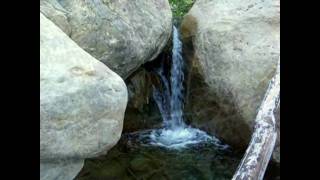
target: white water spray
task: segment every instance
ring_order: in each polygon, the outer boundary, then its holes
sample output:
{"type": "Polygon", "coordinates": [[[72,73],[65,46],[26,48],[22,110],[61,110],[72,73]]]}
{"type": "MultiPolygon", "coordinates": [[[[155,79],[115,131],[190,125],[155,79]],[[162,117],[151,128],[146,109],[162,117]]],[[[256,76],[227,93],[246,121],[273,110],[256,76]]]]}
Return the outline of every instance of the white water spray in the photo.
{"type": "Polygon", "coordinates": [[[206,141],[209,141],[214,143],[221,148],[226,148],[226,145],[221,145],[218,139],[205,133],[205,132],[198,129],[192,128],[188,126],[184,123],[183,114],[183,85],[184,75],[183,71],[184,63],[183,59],[181,55],[182,49],[182,44],[179,38],[178,30],[174,25],[173,30],[173,39],[172,58],[170,74],[170,83],[165,75],[164,70],[164,61],[161,66],[157,71],[163,85],[162,92],[154,87],[153,97],[156,102],[161,114],[163,121],[164,129],[153,130],[150,135],[151,143],[153,145],[162,146],[167,148],[178,149],[185,147],[191,144],[195,144],[206,141]]]}
{"type": "Polygon", "coordinates": [[[173,39],[172,58],[170,82],[167,78],[164,73],[164,62],[162,62],[161,67],[157,71],[163,85],[163,88],[161,92],[158,89],[154,88],[153,96],[158,106],[163,119],[164,124],[164,128],[175,129],[179,127],[184,127],[186,126],[183,120],[183,85],[184,75],[183,70],[184,62],[181,55],[182,47],[179,37],[178,30],[173,26],[173,39]]]}

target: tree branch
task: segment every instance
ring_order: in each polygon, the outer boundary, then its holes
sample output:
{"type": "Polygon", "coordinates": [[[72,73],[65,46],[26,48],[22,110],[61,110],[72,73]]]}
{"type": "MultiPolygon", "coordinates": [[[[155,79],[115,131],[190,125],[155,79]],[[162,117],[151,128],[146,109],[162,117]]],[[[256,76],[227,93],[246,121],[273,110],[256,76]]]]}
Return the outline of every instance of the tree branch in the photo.
{"type": "Polygon", "coordinates": [[[276,124],[275,120],[274,113],[280,102],[280,57],[279,57],[277,69],[275,74],[270,83],[257,115],[255,121],[255,126],[253,134],[250,143],[242,160],[237,170],[232,179],[233,180],[262,180],[267,167],[268,163],[269,162],[274,148],[277,135],[276,130],[276,124]]]}

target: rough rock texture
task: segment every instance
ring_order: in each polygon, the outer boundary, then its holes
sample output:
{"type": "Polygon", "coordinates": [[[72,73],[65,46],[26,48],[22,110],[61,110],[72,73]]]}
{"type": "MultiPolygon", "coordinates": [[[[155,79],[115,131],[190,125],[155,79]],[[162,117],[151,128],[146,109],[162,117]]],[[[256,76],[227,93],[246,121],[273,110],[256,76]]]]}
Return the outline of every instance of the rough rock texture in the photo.
{"type": "MultiPolygon", "coordinates": [[[[160,68],[163,60],[168,67],[171,60],[171,55],[172,43],[167,43],[158,57],[153,60],[148,62],[143,65],[133,73],[125,80],[128,90],[129,99],[125,114],[123,132],[132,132],[136,131],[162,127],[163,123],[163,120],[157,105],[153,98],[153,85],[157,88],[161,88],[161,82],[160,78],[156,72],[156,69],[160,68]]],[[[172,37],[171,35],[168,42],[172,42],[172,37]]]]}
{"type": "Polygon", "coordinates": [[[41,162],[40,165],[40,179],[43,180],[70,180],[74,179],[77,174],[79,173],[82,168],[84,164],[84,161],[82,160],[64,160],[66,161],[50,162],[41,162]]]}
{"type": "Polygon", "coordinates": [[[172,27],[172,15],[169,4],[167,0],[109,0],[98,0],[94,1],[76,0],[40,0],[40,11],[51,20],[73,39],[77,44],[94,57],[101,61],[125,79],[142,64],[155,58],[160,52],[165,45],[170,36],[172,27]]]}
{"type": "Polygon", "coordinates": [[[125,114],[124,125],[123,132],[131,132],[139,130],[160,127],[162,124],[162,119],[157,106],[152,97],[152,77],[153,79],[152,73],[147,71],[146,69],[142,67],[137,70],[132,76],[128,77],[125,82],[126,82],[128,90],[129,99],[125,114]]]}
{"type": "Polygon", "coordinates": [[[132,132],[140,130],[144,130],[154,128],[160,128],[163,124],[163,120],[157,105],[153,98],[153,86],[157,88],[161,88],[161,82],[160,78],[156,72],[156,69],[160,68],[163,61],[164,61],[168,67],[167,63],[171,62],[171,48],[172,44],[168,43],[161,54],[154,60],[146,63],[132,74],[125,80],[128,90],[129,99],[125,114],[124,127],[123,132],[132,132]]]}
{"type": "Polygon", "coordinates": [[[280,24],[280,9],[279,0],[266,0],[262,1],[250,0],[227,0],[223,1],[213,0],[198,0],[184,18],[181,27],[181,32],[185,45],[184,49],[188,62],[190,71],[188,72],[187,81],[188,87],[186,101],[186,114],[191,123],[201,128],[211,132],[235,147],[242,149],[246,148],[251,137],[254,121],[257,111],[266,91],[269,81],[275,72],[280,52],[279,26],[280,24]]]}
{"type": "Polygon", "coordinates": [[[61,168],[55,168],[51,171],[45,167],[51,167],[60,166],[52,161],[65,160],[64,165],[74,170],[66,170],[67,175],[58,179],[69,179],[82,165],[83,158],[93,157],[107,152],[120,138],[122,130],[124,114],[127,102],[127,89],[123,79],[102,63],[91,56],[83,50],[53,23],[40,13],[40,158],[42,177],[48,176],[53,177],[53,174],[49,175],[47,173],[61,172],[61,168]],[[76,161],[76,164],[71,162],[76,161]]]}

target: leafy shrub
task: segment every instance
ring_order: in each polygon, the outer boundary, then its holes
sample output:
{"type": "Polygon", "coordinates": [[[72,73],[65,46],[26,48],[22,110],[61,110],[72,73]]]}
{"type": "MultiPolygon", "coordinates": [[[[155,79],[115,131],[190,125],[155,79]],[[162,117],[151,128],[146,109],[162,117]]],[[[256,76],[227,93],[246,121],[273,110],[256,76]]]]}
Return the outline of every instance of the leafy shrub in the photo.
{"type": "Polygon", "coordinates": [[[173,12],[173,16],[176,17],[181,17],[185,15],[192,6],[195,0],[169,0],[169,2],[171,6],[173,12]]]}

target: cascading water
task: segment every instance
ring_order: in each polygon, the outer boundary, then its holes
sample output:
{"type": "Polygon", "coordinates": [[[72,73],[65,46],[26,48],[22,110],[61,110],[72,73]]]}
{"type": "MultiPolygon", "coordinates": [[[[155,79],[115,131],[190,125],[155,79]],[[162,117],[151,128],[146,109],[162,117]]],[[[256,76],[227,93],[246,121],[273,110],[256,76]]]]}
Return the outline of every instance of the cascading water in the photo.
{"type": "Polygon", "coordinates": [[[181,54],[182,50],[182,44],[179,38],[178,30],[174,25],[173,30],[173,39],[172,58],[170,74],[170,82],[164,72],[164,61],[160,68],[156,70],[156,71],[160,78],[163,85],[162,91],[154,87],[153,97],[157,104],[163,119],[163,129],[153,130],[150,134],[151,144],[175,149],[185,147],[190,144],[194,144],[206,141],[214,142],[218,146],[222,148],[226,148],[226,145],[221,145],[218,139],[205,133],[205,132],[198,129],[192,128],[188,126],[184,123],[183,116],[183,89],[184,71],[183,73],[184,62],[181,54]]]}
{"type": "Polygon", "coordinates": [[[173,45],[171,67],[169,72],[165,62],[155,71],[158,75],[162,86],[153,88],[154,92],[153,95],[163,119],[163,128],[159,129],[151,129],[123,134],[117,145],[110,150],[107,155],[93,160],[88,160],[81,172],[76,179],[79,180],[104,179],[171,179],[231,179],[239,163],[241,158],[232,153],[231,149],[225,150],[229,146],[221,144],[219,140],[213,136],[208,135],[203,131],[190,127],[184,122],[183,115],[183,80],[184,76],[183,71],[184,62],[181,56],[181,43],[179,39],[178,31],[174,26],[173,31],[173,45]]]}
{"type": "Polygon", "coordinates": [[[172,128],[179,127],[184,127],[185,125],[183,119],[182,113],[183,109],[183,96],[182,92],[183,90],[183,84],[184,76],[183,69],[184,63],[183,59],[181,55],[182,51],[182,44],[180,40],[179,41],[179,36],[178,31],[174,25],[173,30],[173,42],[172,57],[171,78],[170,76],[171,88],[170,108],[171,112],[171,122],[170,124],[172,128]]]}
{"type": "Polygon", "coordinates": [[[173,27],[173,40],[172,59],[170,83],[164,73],[164,62],[162,62],[161,67],[157,69],[157,73],[159,76],[164,86],[162,92],[154,87],[153,88],[154,91],[153,96],[160,110],[161,114],[163,118],[164,126],[165,128],[174,129],[179,127],[181,128],[186,126],[183,120],[183,112],[182,114],[183,106],[183,85],[184,75],[183,70],[184,62],[181,55],[182,47],[179,37],[178,31],[176,27],[173,27]]]}

